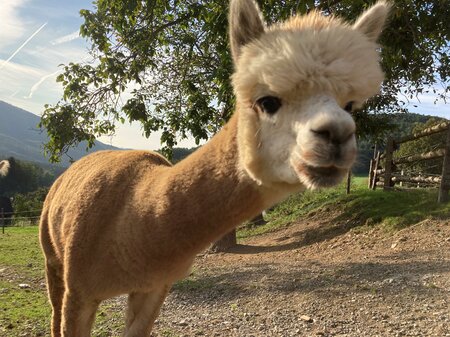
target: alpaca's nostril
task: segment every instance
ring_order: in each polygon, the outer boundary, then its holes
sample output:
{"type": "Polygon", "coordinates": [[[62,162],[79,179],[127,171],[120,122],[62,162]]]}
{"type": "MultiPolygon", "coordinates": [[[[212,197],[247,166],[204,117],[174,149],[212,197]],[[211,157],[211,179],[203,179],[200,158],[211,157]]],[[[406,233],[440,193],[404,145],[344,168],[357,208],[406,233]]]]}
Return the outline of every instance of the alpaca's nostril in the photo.
{"type": "Polygon", "coordinates": [[[332,141],[332,135],[330,131],[328,130],[311,130],[311,132],[315,134],[317,136],[328,142],[331,141],[332,141]]]}
{"type": "Polygon", "coordinates": [[[313,129],[309,130],[315,135],[328,143],[330,143],[337,146],[345,143],[351,139],[354,135],[354,131],[344,132],[343,131],[336,128],[335,129],[331,128],[326,128],[322,129],[318,129],[318,130],[313,129]]]}

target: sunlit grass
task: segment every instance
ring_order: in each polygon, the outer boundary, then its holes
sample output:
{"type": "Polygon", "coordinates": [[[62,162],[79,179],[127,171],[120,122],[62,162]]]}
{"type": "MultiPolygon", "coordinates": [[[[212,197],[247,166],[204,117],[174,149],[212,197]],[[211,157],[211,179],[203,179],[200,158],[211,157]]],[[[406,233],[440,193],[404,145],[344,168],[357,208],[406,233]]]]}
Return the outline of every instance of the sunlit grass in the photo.
{"type": "Polygon", "coordinates": [[[292,196],[282,203],[274,207],[266,216],[267,224],[258,227],[242,226],[238,231],[238,238],[241,239],[269,232],[277,229],[319,212],[326,212],[328,216],[336,213],[336,220],[350,219],[358,226],[367,225],[371,226],[379,225],[388,230],[394,230],[403,228],[421,221],[427,218],[445,218],[450,216],[450,203],[442,204],[437,203],[437,189],[417,189],[385,191],[378,189],[374,191],[367,188],[367,178],[355,177],[352,181],[351,193],[347,195],[344,183],[334,188],[317,191],[308,191],[292,196]]]}

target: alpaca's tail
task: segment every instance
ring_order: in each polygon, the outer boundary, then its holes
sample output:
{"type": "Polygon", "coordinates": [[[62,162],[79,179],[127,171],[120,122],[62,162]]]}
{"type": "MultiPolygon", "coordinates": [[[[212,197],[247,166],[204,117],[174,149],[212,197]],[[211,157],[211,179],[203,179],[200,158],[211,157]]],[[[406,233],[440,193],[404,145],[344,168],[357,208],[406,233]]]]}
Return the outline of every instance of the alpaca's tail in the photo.
{"type": "Polygon", "coordinates": [[[0,177],[5,176],[8,174],[10,168],[10,164],[8,160],[4,160],[0,161],[0,177]]]}

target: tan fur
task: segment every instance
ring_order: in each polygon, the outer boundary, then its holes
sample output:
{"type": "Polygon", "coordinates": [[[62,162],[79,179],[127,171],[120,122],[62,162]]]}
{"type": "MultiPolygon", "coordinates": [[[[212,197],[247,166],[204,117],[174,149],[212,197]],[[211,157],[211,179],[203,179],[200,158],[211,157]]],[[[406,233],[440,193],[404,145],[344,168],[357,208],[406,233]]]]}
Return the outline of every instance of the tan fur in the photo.
{"type": "MultiPolygon", "coordinates": [[[[148,336],[171,284],[185,275],[197,253],[239,224],[289,195],[306,187],[335,184],[354,161],[354,123],[340,106],[348,97],[361,103],[377,90],[382,77],[373,41],[336,19],[322,18],[316,13],[304,18],[296,17],[282,25],[271,28],[257,36],[247,36],[235,27],[230,30],[236,69],[233,79],[238,100],[235,114],[223,129],[209,142],[186,159],[173,166],[159,154],[145,151],[108,151],[94,153],[76,162],[54,183],[45,201],[40,226],[40,240],[46,259],[46,270],[49,296],[53,308],[52,337],[89,337],[97,307],[102,300],[121,294],[129,294],[125,336],[148,336]],[[276,94],[283,98],[283,106],[276,116],[267,116],[255,110],[255,100],[261,95],[276,94]],[[341,134],[338,145],[343,153],[336,159],[330,157],[328,141],[317,133],[328,127],[330,135],[341,134]],[[303,103],[299,113],[290,105],[298,100],[303,103]],[[320,172],[339,172],[332,180],[320,172]],[[338,43],[346,43],[345,48],[336,48],[338,43]]],[[[231,22],[236,25],[249,15],[254,19],[243,22],[245,32],[254,32],[265,26],[254,1],[232,0],[231,22]]]]}

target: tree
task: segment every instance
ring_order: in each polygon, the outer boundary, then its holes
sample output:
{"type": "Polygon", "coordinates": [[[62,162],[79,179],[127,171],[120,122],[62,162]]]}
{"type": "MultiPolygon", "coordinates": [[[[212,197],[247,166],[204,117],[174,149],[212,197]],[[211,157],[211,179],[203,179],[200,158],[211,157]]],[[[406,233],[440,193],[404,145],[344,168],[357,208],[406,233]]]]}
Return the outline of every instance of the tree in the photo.
{"type": "MultiPolygon", "coordinates": [[[[226,122],[232,113],[234,100],[230,80],[232,66],[227,39],[227,1],[219,0],[150,0],[142,1],[98,0],[93,11],[82,10],[83,24],[80,29],[81,34],[91,42],[91,62],[67,64],[57,80],[62,83],[64,90],[63,98],[55,105],[46,105],[42,118],[41,126],[47,129],[50,139],[45,148],[52,161],[56,161],[73,145],[86,140],[90,148],[98,136],[113,133],[117,122],[140,121],[145,137],[158,130],[162,131],[161,141],[167,154],[179,139],[192,135],[197,142],[208,139],[226,122]]],[[[434,90],[436,99],[445,99],[449,89],[448,81],[450,70],[449,43],[450,27],[447,22],[450,11],[447,1],[396,0],[389,23],[381,39],[383,64],[387,77],[381,95],[371,101],[356,117],[363,137],[378,133],[386,127],[370,112],[401,110],[406,101],[419,94],[434,90]],[[439,92],[433,88],[440,83],[444,89],[439,92]]],[[[300,1],[266,0],[259,2],[268,22],[286,18],[294,12],[303,13],[316,8],[326,15],[337,14],[351,21],[369,4],[364,0],[304,0],[300,1]]]]}
{"type": "Polygon", "coordinates": [[[13,202],[14,208],[15,213],[17,218],[25,218],[33,223],[37,223],[40,216],[44,201],[49,190],[49,187],[41,187],[34,191],[21,194],[21,193],[15,195],[13,202]]]}

